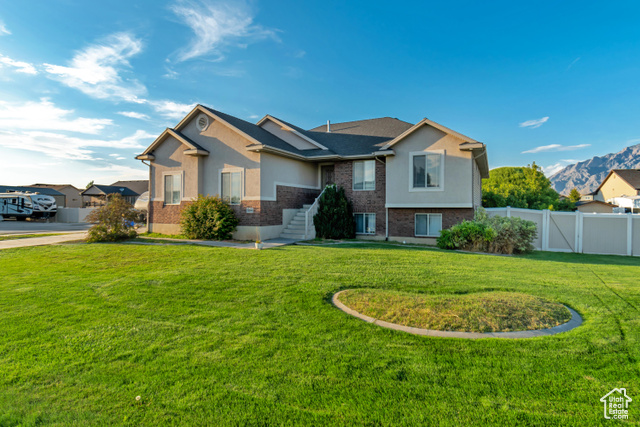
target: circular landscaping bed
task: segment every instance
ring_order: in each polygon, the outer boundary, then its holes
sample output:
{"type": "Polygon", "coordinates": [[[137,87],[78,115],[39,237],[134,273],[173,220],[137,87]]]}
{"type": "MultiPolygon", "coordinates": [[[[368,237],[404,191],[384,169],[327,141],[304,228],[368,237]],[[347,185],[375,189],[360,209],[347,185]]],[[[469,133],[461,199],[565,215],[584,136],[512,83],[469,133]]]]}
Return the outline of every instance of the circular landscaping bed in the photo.
{"type": "Polygon", "coordinates": [[[530,331],[556,327],[569,321],[573,314],[562,304],[527,294],[511,292],[485,292],[457,295],[439,295],[419,294],[377,289],[354,289],[340,292],[339,299],[342,304],[362,315],[393,324],[439,331],[456,331],[485,333],[490,332],[530,331]]]}

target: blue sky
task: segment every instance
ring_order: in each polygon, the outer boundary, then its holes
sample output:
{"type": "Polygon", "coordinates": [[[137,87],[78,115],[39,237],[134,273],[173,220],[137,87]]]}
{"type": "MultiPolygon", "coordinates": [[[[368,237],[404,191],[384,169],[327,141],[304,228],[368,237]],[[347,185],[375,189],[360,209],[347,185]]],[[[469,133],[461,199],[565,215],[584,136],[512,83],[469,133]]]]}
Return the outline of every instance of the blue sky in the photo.
{"type": "Polygon", "coordinates": [[[640,142],[640,34],[640,5],[636,2],[481,2],[271,1],[200,1],[190,0],[108,2],[0,0],[0,184],[69,183],[83,187],[89,180],[107,184],[118,179],[145,179],[147,167],[134,159],[164,128],[174,126],[197,102],[253,122],[268,113],[308,129],[324,123],[390,116],[414,123],[426,117],[487,144],[491,168],[537,162],[549,173],[566,164],[615,151],[640,142]]]}

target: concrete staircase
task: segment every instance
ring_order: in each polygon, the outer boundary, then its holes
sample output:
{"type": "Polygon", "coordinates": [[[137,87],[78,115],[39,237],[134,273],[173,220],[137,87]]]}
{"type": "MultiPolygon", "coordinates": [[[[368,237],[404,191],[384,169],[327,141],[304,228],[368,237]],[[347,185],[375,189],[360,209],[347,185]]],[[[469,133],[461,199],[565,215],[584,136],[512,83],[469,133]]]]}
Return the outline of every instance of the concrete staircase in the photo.
{"type": "MultiPolygon", "coordinates": [[[[307,211],[311,208],[312,204],[305,204],[301,210],[300,208],[291,221],[284,230],[280,237],[284,239],[303,240],[305,239],[305,215],[307,211]]],[[[309,221],[312,221],[311,217],[309,221]]],[[[313,224],[309,224],[310,226],[313,224]]]]}

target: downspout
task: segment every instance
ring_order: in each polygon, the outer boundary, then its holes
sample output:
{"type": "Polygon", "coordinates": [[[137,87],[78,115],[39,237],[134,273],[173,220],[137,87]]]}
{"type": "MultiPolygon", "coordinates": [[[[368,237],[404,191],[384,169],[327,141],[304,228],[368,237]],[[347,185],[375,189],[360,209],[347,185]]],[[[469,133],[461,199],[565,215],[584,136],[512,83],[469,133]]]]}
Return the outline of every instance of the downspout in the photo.
{"type": "MultiPolygon", "coordinates": [[[[388,208],[385,207],[385,241],[388,241],[389,236],[388,225],[388,208]]],[[[377,156],[374,157],[374,159],[385,165],[385,206],[386,204],[386,161],[384,162],[377,156]]]]}

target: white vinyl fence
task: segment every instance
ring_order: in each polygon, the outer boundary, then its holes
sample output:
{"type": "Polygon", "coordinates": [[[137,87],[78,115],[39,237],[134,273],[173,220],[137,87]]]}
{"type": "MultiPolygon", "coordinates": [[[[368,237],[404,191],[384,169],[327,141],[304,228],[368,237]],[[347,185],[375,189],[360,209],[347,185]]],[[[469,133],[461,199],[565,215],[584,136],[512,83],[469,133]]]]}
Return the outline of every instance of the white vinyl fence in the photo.
{"type": "Polygon", "coordinates": [[[545,210],[533,210],[508,207],[504,208],[486,208],[487,214],[491,216],[519,217],[523,219],[532,221],[537,224],[537,237],[533,244],[537,250],[564,252],[572,252],[594,254],[609,254],[635,256],[640,256],[640,215],[569,212],[560,212],[545,210]]]}
{"type": "Polygon", "coordinates": [[[56,215],[53,220],[53,221],[61,223],[77,223],[86,222],[85,220],[88,215],[97,208],[58,208],[56,215]]]}

